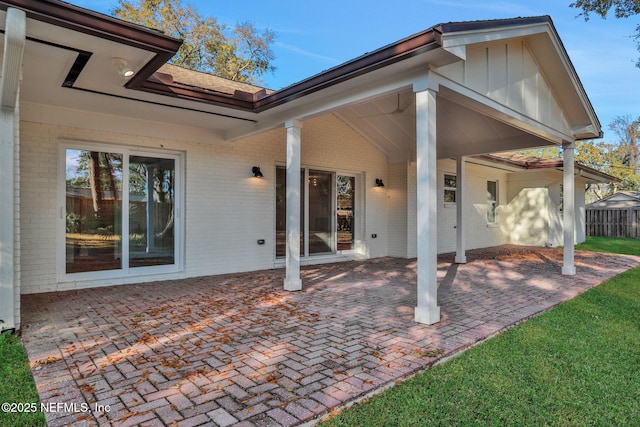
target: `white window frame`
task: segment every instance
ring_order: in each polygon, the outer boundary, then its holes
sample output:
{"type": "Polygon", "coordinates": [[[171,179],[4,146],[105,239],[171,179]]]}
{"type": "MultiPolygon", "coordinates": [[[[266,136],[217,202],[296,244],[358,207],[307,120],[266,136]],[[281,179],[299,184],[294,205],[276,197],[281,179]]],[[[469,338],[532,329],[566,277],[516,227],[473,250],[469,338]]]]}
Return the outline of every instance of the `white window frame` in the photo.
{"type": "Polygon", "coordinates": [[[447,175],[456,179],[456,184],[458,179],[457,174],[444,172],[443,177],[443,184],[442,199],[446,207],[447,206],[456,206],[458,196],[457,191],[457,186],[452,187],[446,186],[447,175]],[[455,201],[451,202],[450,201],[446,201],[445,197],[445,193],[448,191],[453,191],[454,195],[455,201]]]}
{"type": "Polygon", "coordinates": [[[184,176],[184,153],[178,151],[137,148],[121,145],[79,141],[63,141],[59,144],[58,195],[58,217],[56,222],[57,232],[57,273],[58,281],[63,282],[85,281],[182,272],[184,268],[184,233],[185,221],[183,216],[185,195],[184,176]],[[125,236],[129,235],[129,215],[129,192],[126,185],[129,181],[129,157],[133,155],[150,156],[175,160],[175,208],[174,264],[168,265],[136,267],[123,266],[122,269],[72,273],[66,273],[66,152],[69,149],[108,152],[122,154],[123,158],[123,165],[122,178],[123,182],[122,201],[122,259],[128,259],[129,253],[129,240],[125,236]]]}

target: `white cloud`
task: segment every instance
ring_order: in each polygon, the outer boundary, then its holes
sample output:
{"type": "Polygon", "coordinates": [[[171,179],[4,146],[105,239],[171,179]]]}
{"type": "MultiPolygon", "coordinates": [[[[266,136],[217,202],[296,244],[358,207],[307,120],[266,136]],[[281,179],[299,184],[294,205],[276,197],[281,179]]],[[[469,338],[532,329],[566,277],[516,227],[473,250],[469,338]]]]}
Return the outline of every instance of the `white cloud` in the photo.
{"type": "Polygon", "coordinates": [[[340,62],[337,58],[322,55],[318,54],[299,48],[295,46],[280,42],[276,41],[275,46],[298,54],[313,58],[318,59],[325,62],[336,64],[340,62]]]}

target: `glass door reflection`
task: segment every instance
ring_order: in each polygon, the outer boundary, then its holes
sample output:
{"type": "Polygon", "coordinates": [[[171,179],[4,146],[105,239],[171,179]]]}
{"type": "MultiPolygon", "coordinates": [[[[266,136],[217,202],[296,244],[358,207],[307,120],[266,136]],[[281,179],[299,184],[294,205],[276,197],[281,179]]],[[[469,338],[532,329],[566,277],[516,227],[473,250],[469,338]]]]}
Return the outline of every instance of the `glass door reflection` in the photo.
{"type": "Polygon", "coordinates": [[[315,254],[330,253],[334,251],[333,215],[333,174],[326,172],[314,170],[310,170],[308,183],[309,199],[308,218],[309,216],[309,254],[315,254]]]}

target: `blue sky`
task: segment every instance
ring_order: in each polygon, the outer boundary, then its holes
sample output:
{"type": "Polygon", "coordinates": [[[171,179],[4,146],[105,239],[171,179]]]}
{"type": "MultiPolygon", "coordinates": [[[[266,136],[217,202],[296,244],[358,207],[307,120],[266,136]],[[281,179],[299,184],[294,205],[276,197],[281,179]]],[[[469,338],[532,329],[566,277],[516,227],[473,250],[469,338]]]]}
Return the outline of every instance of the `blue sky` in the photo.
{"type": "MultiPolygon", "coordinates": [[[[273,47],[276,57],[274,64],[277,68],[274,74],[263,76],[264,85],[272,89],[280,89],[368,52],[440,23],[459,21],[550,15],[603,126],[606,141],[615,138],[607,127],[616,116],[640,117],[640,69],[634,66],[639,55],[632,37],[640,20],[640,15],[624,20],[594,16],[586,23],[578,14],[578,10],[569,7],[571,0],[505,1],[461,0],[397,0],[391,1],[325,0],[320,3],[314,2],[283,0],[204,1],[190,0],[202,14],[214,16],[219,22],[232,25],[236,22],[250,21],[259,28],[268,28],[276,32],[276,41],[273,47]]],[[[117,0],[68,0],[73,4],[107,14],[117,4],[117,0]]]]}

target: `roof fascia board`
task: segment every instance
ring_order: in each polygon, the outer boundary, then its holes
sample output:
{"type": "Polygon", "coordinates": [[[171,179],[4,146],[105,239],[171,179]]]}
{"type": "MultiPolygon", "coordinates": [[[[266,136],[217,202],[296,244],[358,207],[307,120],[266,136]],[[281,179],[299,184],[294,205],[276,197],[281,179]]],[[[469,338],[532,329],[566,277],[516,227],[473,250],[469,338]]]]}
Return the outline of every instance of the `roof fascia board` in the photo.
{"type": "Polygon", "coordinates": [[[441,33],[435,28],[431,28],[352,60],[269,95],[256,102],[256,113],[282,104],[354,78],[378,69],[441,47],[441,33]]]}
{"type": "Polygon", "coordinates": [[[179,85],[168,85],[161,83],[147,80],[138,88],[142,91],[194,101],[209,104],[213,104],[243,111],[253,111],[253,102],[236,96],[218,93],[211,91],[196,91],[188,87],[182,87],[179,85]]]}
{"type": "Polygon", "coordinates": [[[504,39],[525,37],[542,33],[548,31],[548,24],[543,24],[537,23],[508,29],[502,28],[467,31],[463,31],[452,33],[443,33],[442,38],[443,48],[448,49],[452,49],[473,44],[490,42],[504,39]]]}
{"type": "MultiPolygon", "coordinates": [[[[410,59],[422,54],[427,53],[440,47],[440,34],[435,28],[431,28],[362,56],[316,75],[300,82],[247,103],[236,103],[228,106],[235,108],[245,109],[256,113],[260,113],[328,88],[350,80],[404,60],[410,59]]],[[[146,82],[134,87],[141,90],[174,95],[170,93],[172,88],[161,88],[157,85],[152,88],[146,82]]],[[[181,96],[192,96],[196,98],[203,98],[203,92],[195,89],[181,88],[181,96]]]]}
{"type": "MultiPolygon", "coordinates": [[[[492,154],[485,154],[483,155],[473,156],[473,157],[482,159],[492,163],[507,165],[520,168],[524,171],[531,171],[549,169],[562,170],[563,166],[563,159],[558,159],[554,161],[550,159],[542,159],[538,162],[520,162],[515,160],[507,159],[491,155],[492,154]]],[[[609,182],[620,182],[620,179],[580,163],[576,162],[575,164],[575,168],[580,171],[579,175],[585,178],[604,183],[609,182]]]]}
{"type": "Polygon", "coordinates": [[[578,139],[601,138],[603,135],[600,122],[582,84],[563,44],[551,19],[547,25],[549,29],[547,33],[555,49],[567,75],[569,76],[577,96],[591,123],[589,125],[594,128],[591,136],[580,135],[574,133],[574,138],[578,139]]]}
{"type": "Polygon", "coordinates": [[[24,10],[29,18],[120,43],[131,46],[160,53],[166,53],[175,54],[181,45],[182,41],[164,34],[158,31],[85,9],[64,2],[48,0],[0,0],[0,9],[5,10],[9,7],[15,7],[24,10]]]}

